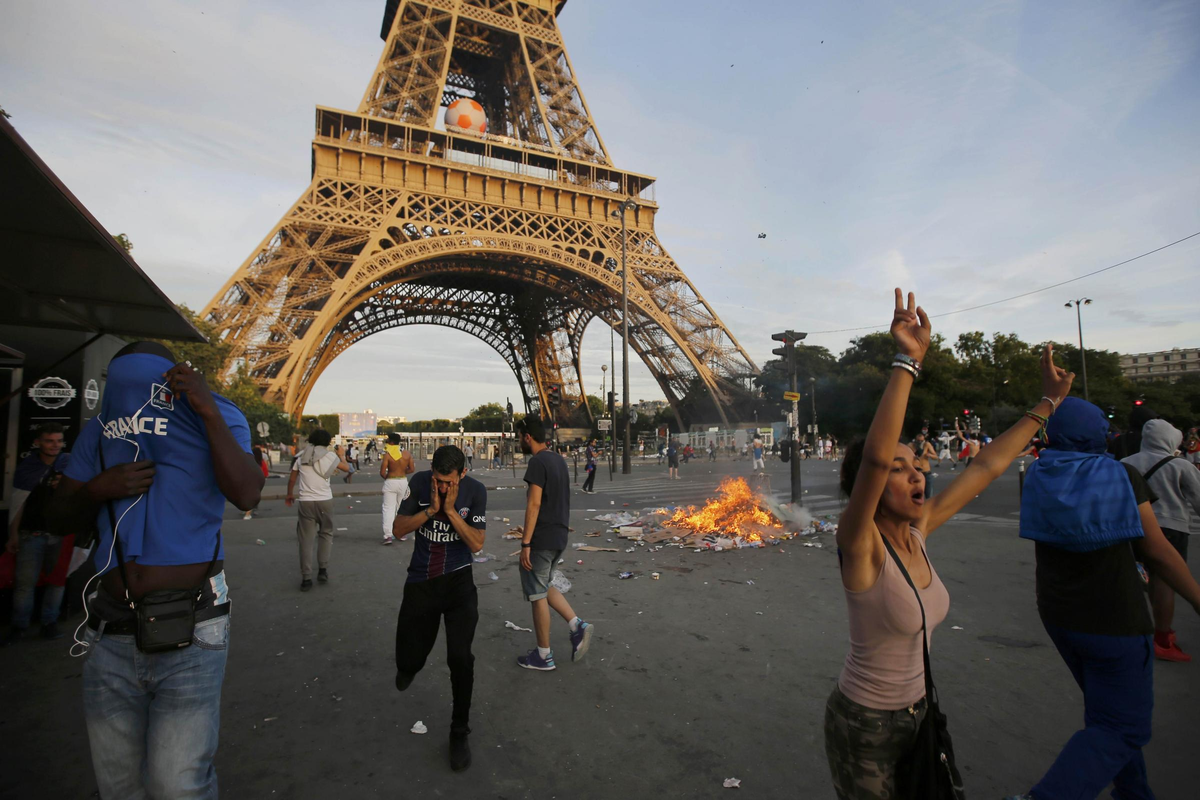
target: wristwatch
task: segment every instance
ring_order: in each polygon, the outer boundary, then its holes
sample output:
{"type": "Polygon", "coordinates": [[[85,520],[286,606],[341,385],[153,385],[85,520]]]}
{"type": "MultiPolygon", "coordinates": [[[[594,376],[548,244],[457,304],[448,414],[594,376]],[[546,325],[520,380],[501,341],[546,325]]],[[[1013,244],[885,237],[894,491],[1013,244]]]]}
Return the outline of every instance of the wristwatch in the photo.
{"type": "Polygon", "coordinates": [[[427,507],[424,511],[427,519],[431,519],[437,514],[431,508],[427,507]]]}
{"type": "Polygon", "coordinates": [[[531,542],[525,543],[527,542],[522,542],[521,547],[524,548],[529,548],[533,547],[531,542]]]}

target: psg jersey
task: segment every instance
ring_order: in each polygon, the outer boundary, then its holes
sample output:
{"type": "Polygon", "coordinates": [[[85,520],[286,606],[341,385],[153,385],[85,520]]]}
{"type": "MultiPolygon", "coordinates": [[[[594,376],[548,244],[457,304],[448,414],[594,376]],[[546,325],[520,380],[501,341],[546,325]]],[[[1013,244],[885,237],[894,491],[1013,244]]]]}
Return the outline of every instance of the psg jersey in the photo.
{"type": "MultiPolygon", "coordinates": [[[[444,509],[427,521],[418,529],[413,553],[408,570],[407,582],[422,582],[471,566],[473,556],[467,544],[460,538],[451,525],[447,513],[456,513],[475,529],[484,530],[486,525],[486,487],[475,479],[464,476],[460,480],[455,509],[444,509]]],[[[435,491],[432,471],[427,470],[413,474],[409,480],[408,493],[399,508],[398,515],[411,516],[424,511],[431,504],[431,492],[435,491]]]]}

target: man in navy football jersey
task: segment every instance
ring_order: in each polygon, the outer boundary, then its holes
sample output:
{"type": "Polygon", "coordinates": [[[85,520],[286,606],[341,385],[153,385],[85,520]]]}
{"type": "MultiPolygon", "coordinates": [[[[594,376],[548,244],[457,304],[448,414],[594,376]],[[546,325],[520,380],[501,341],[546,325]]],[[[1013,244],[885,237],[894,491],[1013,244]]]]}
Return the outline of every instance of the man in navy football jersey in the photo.
{"type": "Polygon", "coordinates": [[[414,473],[393,525],[393,534],[397,539],[417,530],[397,624],[396,641],[397,688],[403,692],[422,668],[436,640],[441,620],[445,620],[448,665],[451,675],[453,704],[450,734],[450,762],[455,772],[468,768],[471,758],[468,742],[474,659],[471,648],[478,617],[478,599],[471,568],[474,554],[483,548],[486,520],[486,488],[481,482],[466,476],[466,457],[456,445],[438,447],[432,458],[432,470],[414,473]]]}

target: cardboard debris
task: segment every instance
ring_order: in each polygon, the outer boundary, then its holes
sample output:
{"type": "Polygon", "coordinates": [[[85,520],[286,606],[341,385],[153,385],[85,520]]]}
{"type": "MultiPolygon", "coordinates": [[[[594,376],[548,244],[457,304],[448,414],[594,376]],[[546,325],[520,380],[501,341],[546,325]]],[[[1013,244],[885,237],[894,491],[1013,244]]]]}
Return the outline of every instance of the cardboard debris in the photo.
{"type": "Polygon", "coordinates": [[[619,548],[608,548],[585,545],[574,549],[581,551],[590,552],[619,552],[619,548]]]}

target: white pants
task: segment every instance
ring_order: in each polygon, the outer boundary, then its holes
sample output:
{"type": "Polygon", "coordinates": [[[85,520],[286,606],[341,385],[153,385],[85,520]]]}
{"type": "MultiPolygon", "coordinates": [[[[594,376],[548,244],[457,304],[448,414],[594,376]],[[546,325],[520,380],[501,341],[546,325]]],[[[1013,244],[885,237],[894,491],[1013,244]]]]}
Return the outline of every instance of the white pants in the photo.
{"type": "Polygon", "coordinates": [[[754,458],[752,464],[752,469],[760,468],[765,469],[764,459],[760,457],[761,458],[754,458]]]}
{"type": "Polygon", "coordinates": [[[391,537],[393,522],[397,514],[398,507],[408,492],[408,478],[389,478],[384,481],[382,492],[383,496],[382,509],[382,523],[383,533],[385,538],[391,537]]]}

